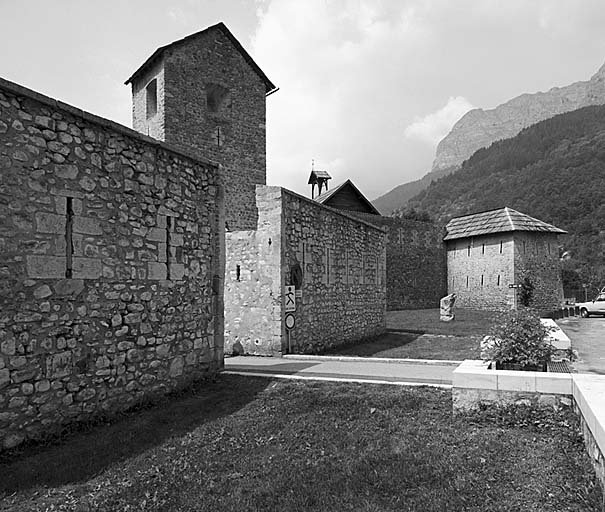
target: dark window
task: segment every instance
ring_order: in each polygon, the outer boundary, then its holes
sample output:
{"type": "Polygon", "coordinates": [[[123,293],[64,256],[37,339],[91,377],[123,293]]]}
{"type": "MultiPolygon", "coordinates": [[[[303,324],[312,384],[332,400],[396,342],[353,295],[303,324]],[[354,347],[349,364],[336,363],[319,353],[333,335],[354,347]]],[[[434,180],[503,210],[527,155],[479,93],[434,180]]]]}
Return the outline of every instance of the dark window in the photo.
{"type": "Polygon", "coordinates": [[[466,286],[468,289],[469,283],[469,278],[467,275],[466,280],[466,286]]]}
{"type": "Polygon", "coordinates": [[[500,241],[500,253],[504,252],[503,251],[503,243],[504,242],[500,241]]]}
{"type": "Polygon", "coordinates": [[[483,287],[484,283],[484,275],[481,275],[481,287],[483,287]]]}
{"type": "Polygon", "coordinates": [[[467,250],[467,255],[470,256],[471,254],[471,247],[472,246],[468,245],[467,250]]]}
{"type": "Polygon", "coordinates": [[[156,115],[158,109],[157,100],[157,79],[154,79],[147,85],[146,90],[146,118],[149,119],[155,115],[156,115]]]}
{"type": "Polygon", "coordinates": [[[240,281],[241,274],[241,270],[240,265],[236,265],[236,280],[239,281],[240,281]]]}
{"type": "Polygon", "coordinates": [[[206,100],[208,111],[214,113],[225,112],[226,110],[231,108],[231,102],[229,90],[217,84],[210,84],[206,86],[206,100]]]}
{"type": "Polygon", "coordinates": [[[500,275],[498,275],[497,278],[497,286],[500,286],[500,275]]]}
{"type": "Polygon", "coordinates": [[[482,254],[485,254],[485,244],[482,244],[482,254]]]}

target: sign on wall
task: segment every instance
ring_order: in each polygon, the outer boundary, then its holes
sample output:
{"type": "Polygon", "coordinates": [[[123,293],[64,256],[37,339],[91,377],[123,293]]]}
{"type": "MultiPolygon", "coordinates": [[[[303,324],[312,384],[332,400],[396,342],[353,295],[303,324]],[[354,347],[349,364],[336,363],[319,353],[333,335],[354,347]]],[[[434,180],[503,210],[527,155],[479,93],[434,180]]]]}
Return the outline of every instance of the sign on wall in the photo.
{"type": "Polygon", "coordinates": [[[289,313],[285,315],[285,325],[288,330],[292,330],[295,326],[295,318],[293,314],[289,313]]]}
{"type": "Polygon", "coordinates": [[[292,286],[285,286],[285,291],[284,293],[285,297],[285,312],[294,312],[296,309],[296,305],[295,286],[291,285],[292,286]]]}

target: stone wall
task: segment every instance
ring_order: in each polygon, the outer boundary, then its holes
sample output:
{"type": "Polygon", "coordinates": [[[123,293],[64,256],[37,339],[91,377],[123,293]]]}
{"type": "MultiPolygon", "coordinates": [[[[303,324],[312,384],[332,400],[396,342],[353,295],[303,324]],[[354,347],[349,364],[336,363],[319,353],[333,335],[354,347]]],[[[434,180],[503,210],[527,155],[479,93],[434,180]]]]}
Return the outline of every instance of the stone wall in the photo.
{"type": "Polygon", "coordinates": [[[512,233],[497,233],[492,235],[452,240],[447,242],[447,264],[448,274],[447,279],[448,293],[457,293],[456,306],[466,308],[499,310],[512,308],[514,299],[513,290],[508,285],[515,283],[514,268],[514,245],[512,233]]]}
{"type": "Polygon", "coordinates": [[[331,347],[382,334],[386,329],[386,239],[384,230],[352,216],[324,206],[284,189],[283,194],[284,250],[285,284],[293,284],[290,270],[298,264],[302,270],[302,286],[296,299],[296,326],[289,334],[289,351],[295,353],[316,353],[331,347]]]}
{"type": "Polygon", "coordinates": [[[387,230],[386,267],[387,293],[387,311],[398,310],[433,308],[439,307],[439,301],[447,292],[447,272],[445,247],[442,241],[444,234],[442,228],[431,222],[351,212],[351,214],[387,230]]]}
{"type": "Polygon", "coordinates": [[[230,232],[226,233],[227,257],[225,279],[225,352],[229,354],[270,355],[280,355],[283,351],[282,346],[283,332],[282,305],[283,277],[282,238],[283,222],[282,189],[277,187],[258,186],[256,194],[256,200],[259,213],[259,222],[256,230],[230,232]]]}
{"type": "Polygon", "coordinates": [[[439,301],[447,292],[446,278],[447,274],[445,250],[442,240],[443,236],[442,229],[433,223],[396,218],[392,218],[388,225],[387,260],[387,310],[419,309],[439,307],[439,301]]]}
{"type": "Polygon", "coordinates": [[[550,233],[515,232],[515,271],[517,282],[521,283],[525,277],[529,278],[534,288],[529,305],[545,314],[549,313],[560,308],[563,303],[563,291],[559,255],[557,234],[550,233]]]}
{"type": "Polygon", "coordinates": [[[254,231],[227,233],[228,256],[225,289],[225,353],[241,353],[261,355],[279,355],[285,353],[316,353],[336,345],[382,334],[385,330],[386,292],[385,234],[382,229],[278,187],[257,186],[257,200],[259,214],[258,229],[254,231]],[[302,272],[302,286],[297,289],[295,318],[297,326],[289,333],[285,330],[284,286],[292,284],[292,269],[298,265],[302,272]]]}
{"type": "Polygon", "coordinates": [[[0,447],[8,448],[57,429],[63,424],[125,409],[156,394],[162,394],[220,369],[223,361],[222,279],[224,264],[222,192],[218,185],[217,168],[121,126],[2,80],[0,84],[0,383],[0,447]]]}
{"type": "Polygon", "coordinates": [[[150,67],[133,85],[132,97],[133,127],[138,132],[159,140],[165,140],[165,86],[164,67],[162,62],[156,62],[155,65],[150,67]],[[155,112],[150,112],[149,110],[147,89],[152,86],[155,80],[155,112]]]}
{"type": "Polygon", "coordinates": [[[161,61],[132,81],[133,97],[133,127],[144,134],[148,133],[178,147],[198,152],[206,158],[221,165],[221,172],[225,190],[226,221],[230,230],[250,230],[256,228],[257,214],[254,201],[256,184],[266,184],[266,176],[265,83],[226,34],[220,28],[212,28],[184,41],[177,42],[162,53],[161,61]],[[158,84],[158,115],[150,120],[144,117],[145,87],[154,78],[158,84]],[[156,123],[163,123],[163,133],[155,130],[156,123]]]}

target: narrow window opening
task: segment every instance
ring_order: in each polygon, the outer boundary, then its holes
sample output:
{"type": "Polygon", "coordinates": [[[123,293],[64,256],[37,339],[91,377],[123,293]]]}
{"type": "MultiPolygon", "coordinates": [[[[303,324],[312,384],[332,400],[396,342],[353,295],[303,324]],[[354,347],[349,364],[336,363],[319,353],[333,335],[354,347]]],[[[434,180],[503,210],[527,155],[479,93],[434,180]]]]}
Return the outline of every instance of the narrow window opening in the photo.
{"type": "Polygon", "coordinates": [[[158,107],[157,102],[157,79],[154,79],[147,85],[146,90],[146,118],[149,119],[157,114],[158,107]]]}
{"type": "Polygon", "coordinates": [[[209,84],[206,88],[206,102],[208,111],[212,113],[218,113],[226,111],[226,109],[230,109],[232,104],[231,102],[230,93],[228,89],[217,84],[209,84]]]}
{"type": "Polygon", "coordinates": [[[502,253],[503,251],[503,243],[504,242],[500,241],[500,248],[499,252],[502,253]]]}
{"type": "Polygon", "coordinates": [[[331,256],[330,249],[326,248],[326,274],[327,284],[331,283],[330,278],[331,280],[330,273],[331,256]]]}
{"type": "Polygon", "coordinates": [[[216,132],[216,140],[217,146],[221,146],[222,145],[221,136],[221,128],[219,127],[217,127],[216,132]]]}
{"type": "Polygon", "coordinates": [[[345,281],[348,286],[350,284],[349,277],[349,271],[350,273],[349,266],[349,252],[347,248],[345,255],[345,273],[346,271],[345,277],[345,281]]]}
{"type": "Polygon", "coordinates": [[[469,256],[470,258],[471,252],[471,248],[470,243],[467,248],[467,256],[469,256]]]}
{"type": "Polygon", "coordinates": [[[498,275],[497,278],[497,286],[500,286],[500,275],[498,275]]]}
{"type": "Polygon", "coordinates": [[[483,287],[484,283],[484,275],[481,275],[481,287],[483,287]]]}
{"type": "Polygon", "coordinates": [[[73,199],[70,197],[66,197],[66,229],[65,233],[66,247],[66,265],[65,278],[72,278],[73,272],[73,219],[74,214],[73,209],[73,199]]]}
{"type": "Polygon", "coordinates": [[[166,262],[167,272],[166,276],[167,280],[171,280],[171,273],[170,269],[171,265],[171,233],[173,221],[172,217],[168,216],[166,218],[166,262]]]}
{"type": "Polygon", "coordinates": [[[523,241],[523,252],[525,255],[526,251],[526,243],[527,242],[523,241]]]}
{"type": "Polygon", "coordinates": [[[469,276],[466,276],[466,286],[468,289],[469,283],[469,276]]]}
{"type": "Polygon", "coordinates": [[[482,253],[484,256],[485,252],[485,244],[482,244],[482,253]]]}
{"type": "Polygon", "coordinates": [[[551,247],[549,242],[547,245],[548,254],[551,254],[551,247]]]}
{"type": "Polygon", "coordinates": [[[239,281],[240,281],[241,275],[241,269],[239,264],[237,265],[236,266],[236,280],[239,281]]]}
{"type": "Polygon", "coordinates": [[[365,256],[363,255],[361,256],[360,273],[360,279],[359,284],[361,284],[361,285],[365,284],[365,256]]]}

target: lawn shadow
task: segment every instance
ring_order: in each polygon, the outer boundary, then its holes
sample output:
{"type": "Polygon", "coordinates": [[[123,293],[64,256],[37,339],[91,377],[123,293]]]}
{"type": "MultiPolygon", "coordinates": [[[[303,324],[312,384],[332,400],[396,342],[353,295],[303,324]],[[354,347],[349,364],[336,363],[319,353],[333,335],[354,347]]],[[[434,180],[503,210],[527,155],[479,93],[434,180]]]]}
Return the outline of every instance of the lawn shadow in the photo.
{"type": "Polygon", "coordinates": [[[365,341],[358,343],[336,347],[324,353],[324,355],[338,355],[349,356],[370,357],[376,354],[408,345],[418,339],[422,334],[421,332],[415,333],[408,332],[402,333],[395,333],[389,332],[372,340],[365,341]]]}
{"type": "Polygon", "coordinates": [[[219,375],[216,381],[199,383],[177,395],[169,395],[154,405],[129,412],[115,418],[111,422],[92,424],[52,442],[42,443],[31,443],[23,448],[2,455],[0,459],[0,497],[35,486],[53,487],[86,481],[118,462],[135,456],[150,448],[160,445],[169,438],[182,436],[204,424],[234,413],[256,398],[258,394],[272,382],[268,379],[233,375],[219,375]]]}

